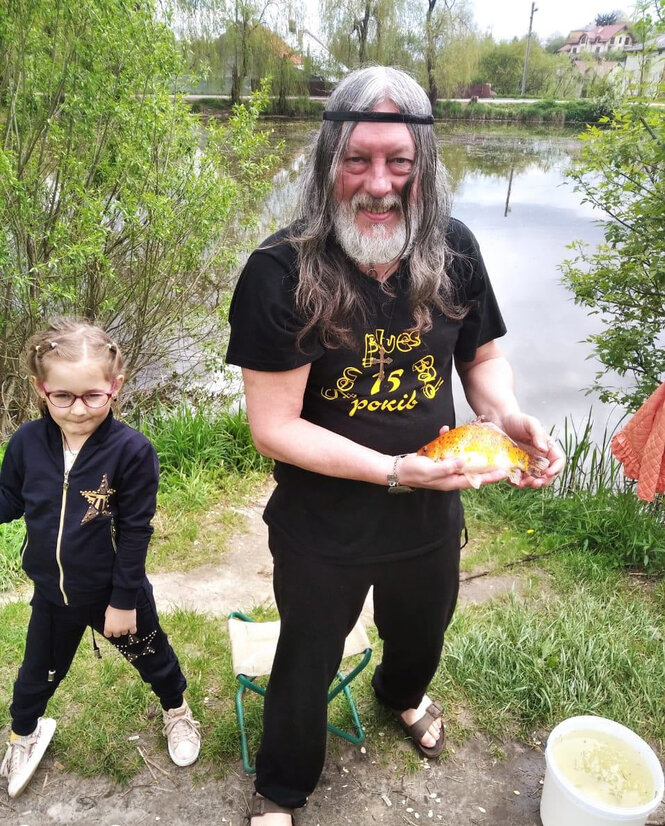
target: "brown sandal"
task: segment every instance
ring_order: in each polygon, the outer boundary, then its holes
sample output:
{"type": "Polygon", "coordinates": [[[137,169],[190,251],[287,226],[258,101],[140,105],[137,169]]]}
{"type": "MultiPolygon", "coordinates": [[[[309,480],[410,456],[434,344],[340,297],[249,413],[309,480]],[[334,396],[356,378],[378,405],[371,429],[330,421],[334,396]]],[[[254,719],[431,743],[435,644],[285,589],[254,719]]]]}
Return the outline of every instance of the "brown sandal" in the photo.
{"type": "Polygon", "coordinates": [[[433,722],[441,717],[441,708],[438,703],[433,702],[428,707],[423,716],[414,723],[410,725],[406,723],[402,716],[402,712],[393,711],[402,727],[413,741],[417,749],[425,756],[429,758],[435,758],[439,756],[443,750],[445,741],[445,728],[443,724],[438,738],[434,746],[430,747],[424,746],[421,741],[422,738],[433,722]]]}
{"type": "Polygon", "coordinates": [[[295,826],[294,810],[283,807],[272,801],[259,795],[254,791],[248,811],[245,817],[246,826],[251,826],[251,821],[253,817],[261,817],[266,814],[271,813],[281,813],[290,815],[292,826],[295,826]]]}

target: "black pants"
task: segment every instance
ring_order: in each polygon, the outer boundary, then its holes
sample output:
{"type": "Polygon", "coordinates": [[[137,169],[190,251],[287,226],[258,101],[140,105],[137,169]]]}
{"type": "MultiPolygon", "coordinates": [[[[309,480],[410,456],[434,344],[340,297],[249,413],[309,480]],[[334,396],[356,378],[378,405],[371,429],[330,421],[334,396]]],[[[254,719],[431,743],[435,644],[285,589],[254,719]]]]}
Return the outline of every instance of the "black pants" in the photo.
{"type": "Polygon", "coordinates": [[[274,588],[281,619],[281,631],[265,700],[263,735],[256,762],[256,788],[259,793],[284,807],[300,807],[316,786],[324,764],[327,733],[327,692],[341,661],[345,638],[357,622],[370,586],[374,586],[374,620],[384,644],[382,662],[377,666],[371,682],[379,702],[400,711],[418,706],[439,664],[445,630],[453,615],[458,593],[460,543],[458,534],[445,545],[423,555],[403,560],[364,565],[335,565],[316,557],[280,548],[275,533],[271,531],[271,548],[274,559],[274,588]]]}
{"type": "MultiPolygon", "coordinates": [[[[54,605],[36,592],[31,602],[32,612],[28,627],[24,659],[15,682],[10,710],[13,731],[20,735],[31,734],[45,711],[48,701],[68,672],[81,639],[88,625],[102,635],[108,600],[89,605],[72,607],[54,605]]],[[[139,593],[137,600],[137,633],[108,640],[135,666],[144,681],[150,684],[164,709],[177,708],[182,704],[186,681],[167,636],[160,626],[151,587],[148,583],[139,593]]]]}

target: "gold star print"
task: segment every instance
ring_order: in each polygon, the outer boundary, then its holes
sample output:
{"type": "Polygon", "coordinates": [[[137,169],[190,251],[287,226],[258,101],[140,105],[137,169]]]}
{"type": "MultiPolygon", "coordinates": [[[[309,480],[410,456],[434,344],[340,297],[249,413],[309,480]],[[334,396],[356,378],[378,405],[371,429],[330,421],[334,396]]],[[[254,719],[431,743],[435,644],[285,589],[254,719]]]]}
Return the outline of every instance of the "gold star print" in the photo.
{"type": "Polygon", "coordinates": [[[108,478],[104,473],[98,491],[80,491],[81,495],[85,498],[89,505],[88,509],[80,523],[84,524],[101,515],[105,515],[112,516],[111,512],[108,508],[108,500],[115,490],[109,488],[108,478]]]}

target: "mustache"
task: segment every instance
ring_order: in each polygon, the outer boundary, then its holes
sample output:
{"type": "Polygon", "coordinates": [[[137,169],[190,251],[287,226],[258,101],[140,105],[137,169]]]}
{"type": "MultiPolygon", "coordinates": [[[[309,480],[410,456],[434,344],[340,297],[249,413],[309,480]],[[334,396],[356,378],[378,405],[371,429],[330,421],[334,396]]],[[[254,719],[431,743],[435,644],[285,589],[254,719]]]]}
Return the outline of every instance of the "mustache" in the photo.
{"type": "Polygon", "coordinates": [[[387,195],[382,198],[375,198],[366,194],[360,193],[352,197],[351,204],[352,209],[356,212],[362,209],[378,213],[387,212],[393,210],[402,213],[402,206],[400,198],[394,194],[387,195]]]}

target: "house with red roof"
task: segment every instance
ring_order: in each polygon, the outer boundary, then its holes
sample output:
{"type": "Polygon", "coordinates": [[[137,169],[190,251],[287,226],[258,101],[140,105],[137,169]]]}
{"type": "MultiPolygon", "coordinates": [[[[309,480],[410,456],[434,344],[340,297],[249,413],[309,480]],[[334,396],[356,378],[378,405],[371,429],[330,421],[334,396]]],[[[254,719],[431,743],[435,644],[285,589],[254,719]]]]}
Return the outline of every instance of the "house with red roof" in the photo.
{"type": "Polygon", "coordinates": [[[623,51],[635,42],[628,23],[623,22],[611,25],[597,26],[590,28],[571,31],[566,42],[557,52],[562,53],[567,53],[573,56],[585,52],[599,57],[609,52],[623,51]]]}

